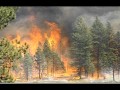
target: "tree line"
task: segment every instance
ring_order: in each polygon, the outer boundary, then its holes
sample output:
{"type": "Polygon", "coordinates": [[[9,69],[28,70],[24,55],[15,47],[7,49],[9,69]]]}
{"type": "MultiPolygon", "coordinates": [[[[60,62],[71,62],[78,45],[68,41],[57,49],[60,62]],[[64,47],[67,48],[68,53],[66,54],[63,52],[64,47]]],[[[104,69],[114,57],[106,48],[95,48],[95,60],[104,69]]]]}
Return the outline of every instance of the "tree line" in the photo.
{"type": "Polygon", "coordinates": [[[120,64],[120,33],[119,31],[115,32],[114,31],[113,27],[111,26],[110,22],[108,22],[105,24],[102,23],[98,17],[97,16],[95,20],[92,25],[93,26],[88,27],[83,17],[79,16],[75,21],[73,25],[73,31],[71,35],[71,42],[70,55],[72,59],[71,65],[76,67],[77,68],[77,72],[81,79],[82,73],[84,70],[85,74],[84,74],[87,78],[90,73],[93,77],[93,74],[96,70],[97,74],[97,78],[101,77],[100,76],[100,73],[105,72],[107,72],[112,71],[113,75],[113,80],[115,80],[115,72],[119,72],[118,73],[119,76],[120,64]]]}
{"type": "MultiPolygon", "coordinates": [[[[5,38],[1,38],[0,41],[0,82],[15,82],[14,77],[12,77],[11,71],[13,70],[18,72],[19,70],[18,63],[22,64],[24,69],[24,73],[27,81],[28,79],[29,81],[29,75],[31,74],[32,70],[33,62],[35,62],[37,63],[36,70],[37,68],[39,72],[38,75],[39,79],[42,79],[43,75],[43,71],[47,70],[47,76],[55,76],[56,72],[56,71],[61,70],[65,71],[63,63],[61,60],[60,56],[53,50],[50,47],[48,40],[45,41],[43,47],[39,45],[34,56],[32,56],[29,49],[29,45],[26,43],[25,42],[22,46],[21,43],[21,42],[17,40],[13,41],[9,41],[9,40],[5,38]],[[53,75],[48,75],[51,73],[53,75]],[[41,49],[42,48],[44,49],[41,49]]],[[[0,10],[0,30],[3,30],[8,24],[10,22],[16,18],[16,14],[19,8],[20,7],[2,7],[1,5],[0,10]]]]}
{"type": "MultiPolygon", "coordinates": [[[[71,34],[70,54],[70,56],[72,59],[71,65],[77,68],[77,73],[82,79],[83,72],[84,70],[84,76],[88,77],[88,75],[90,75],[94,76],[94,72],[97,72],[97,78],[99,78],[101,73],[104,72],[112,71],[113,79],[114,81],[115,79],[115,74],[116,72],[119,76],[120,66],[120,33],[119,31],[115,32],[114,31],[113,27],[111,25],[109,21],[105,24],[104,24],[100,21],[98,17],[97,16],[95,20],[92,25],[93,26],[88,27],[83,17],[77,17],[77,18],[73,24],[73,29],[72,27],[73,32],[71,34]]],[[[27,81],[29,78],[29,74],[31,73],[32,69],[32,64],[34,60],[37,64],[37,68],[39,72],[39,77],[41,80],[44,69],[48,70],[46,71],[48,76],[51,72],[52,73],[54,77],[56,71],[60,69],[64,70],[64,66],[58,54],[50,48],[48,41],[46,40],[43,46],[43,49],[39,46],[34,56],[31,56],[29,49],[29,47],[26,43],[20,47],[15,46],[9,41],[5,38],[1,38],[3,39],[0,39],[0,82],[12,82],[13,78],[10,73],[11,69],[16,69],[17,66],[16,61],[20,60],[23,65],[27,81]]],[[[1,5],[0,10],[0,30],[3,30],[8,24],[10,22],[16,18],[16,14],[18,10],[18,7],[2,7],[1,5]]],[[[19,43],[21,42],[16,40],[16,44],[21,44],[19,43]]]]}
{"type": "Polygon", "coordinates": [[[29,80],[29,76],[32,75],[32,70],[33,68],[31,67],[35,66],[39,73],[38,74],[39,79],[42,79],[43,77],[43,72],[46,72],[48,78],[50,76],[54,77],[56,73],[58,70],[62,70],[63,72],[65,71],[63,62],[61,60],[60,56],[54,51],[50,49],[50,46],[48,40],[45,41],[44,46],[43,44],[43,49],[41,49],[42,47],[39,46],[36,51],[36,52],[34,56],[32,56],[29,49],[29,45],[26,44],[28,43],[25,43],[21,46],[18,45],[20,45],[21,45],[20,41],[10,42],[8,39],[4,38],[0,40],[0,82],[12,82],[14,81],[14,77],[12,77],[11,71],[14,70],[18,72],[20,67],[18,67],[18,63],[22,65],[23,65],[24,73],[26,80],[29,80]],[[37,64],[36,66],[33,62],[36,62],[37,64]],[[13,42],[14,43],[18,44],[16,45],[14,46],[13,42]],[[17,45],[19,46],[17,47],[17,45]]]}

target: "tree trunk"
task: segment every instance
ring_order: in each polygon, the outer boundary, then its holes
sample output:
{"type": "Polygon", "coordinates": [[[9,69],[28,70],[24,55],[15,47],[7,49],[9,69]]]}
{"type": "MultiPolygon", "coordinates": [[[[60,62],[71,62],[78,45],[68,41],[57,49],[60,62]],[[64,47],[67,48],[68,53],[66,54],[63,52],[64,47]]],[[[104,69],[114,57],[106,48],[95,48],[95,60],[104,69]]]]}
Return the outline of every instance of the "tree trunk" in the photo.
{"type": "Polygon", "coordinates": [[[97,79],[99,79],[99,74],[100,70],[99,63],[99,48],[98,46],[97,57],[97,79]]]}
{"type": "Polygon", "coordinates": [[[48,59],[47,62],[47,76],[49,76],[48,64],[48,59]]]}
{"type": "Polygon", "coordinates": [[[53,78],[54,76],[54,56],[53,58],[53,78]]]}
{"type": "Polygon", "coordinates": [[[41,76],[40,73],[41,75],[40,70],[40,62],[39,64],[39,79],[41,79],[41,76]]]}
{"type": "Polygon", "coordinates": [[[41,69],[41,80],[43,76],[43,71],[41,69]]]}
{"type": "Polygon", "coordinates": [[[92,71],[92,77],[94,77],[94,73],[92,71]]]}
{"type": "Polygon", "coordinates": [[[86,78],[88,78],[88,72],[86,72],[86,78]]]}
{"type": "Polygon", "coordinates": [[[28,72],[29,74],[28,70],[29,71],[27,66],[26,76],[27,82],[28,80],[28,72]]]}
{"type": "MultiPolygon", "coordinates": [[[[119,58],[117,58],[117,62],[118,66],[117,64],[118,72],[118,79],[119,77],[119,58]]],[[[119,56],[118,55],[118,57],[119,57],[119,56]]]]}
{"type": "Polygon", "coordinates": [[[80,79],[82,79],[81,74],[81,69],[80,67],[79,72],[80,79]]]}
{"type": "Polygon", "coordinates": [[[28,80],[28,71],[26,77],[27,75],[27,82],[28,80]]]}
{"type": "Polygon", "coordinates": [[[1,79],[3,79],[5,76],[5,66],[6,68],[5,63],[4,61],[2,68],[3,72],[2,73],[1,79]]]}
{"type": "Polygon", "coordinates": [[[113,81],[115,81],[115,78],[114,75],[115,77],[114,73],[115,75],[114,70],[114,65],[113,67],[113,81]]]}
{"type": "Polygon", "coordinates": [[[3,65],[3,70],[2,75],[5,75],[5,67],[3,65]]]}
{"type": "Polygon", "coordinates": [[[99,66],[97,66],[97,79],[99,79],[99,66]]]}
{"type": "Polygon", "coordinates": [[[9,59],[9,64],[10,66],[8,68],[8,73],[10,76],[10,70],[12,66],[12,64],[10,60],[9,59]]]}
{"type": "Polygon", "coordinates": [[[120,70],[118,68],[118,79],[119,77],[120,70]]]}
{"type": "Polygon", "coordinates": [[[87,79],[88,77],[88,73],[86,68],[85,70],[85,75],[87,79]]]}

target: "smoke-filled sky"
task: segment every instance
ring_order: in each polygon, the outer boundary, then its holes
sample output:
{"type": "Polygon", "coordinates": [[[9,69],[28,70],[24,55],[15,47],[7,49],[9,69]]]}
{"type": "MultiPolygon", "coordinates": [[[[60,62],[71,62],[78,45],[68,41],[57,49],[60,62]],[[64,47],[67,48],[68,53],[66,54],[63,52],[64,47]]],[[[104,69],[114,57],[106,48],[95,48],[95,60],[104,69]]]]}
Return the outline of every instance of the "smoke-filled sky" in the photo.
{"type": "Polygon", "coordinates": [[[120,7],[88,7],[66,7],[68,6],[62,7],[63,6],[59,7],[58,6],[56,7],[20,7],[19,11],[17,12],[17,16],[15,20],[14,20],[10,23],[9,24],[4,30],[0,32],[0,36],[4,36],[6,34],[16,34],[16,31],[24,32],[22,33],[24,34],[30,30],[30,28],[29,30],[31,23],[30,25],[29,18],[32,15],[36,16],[35,17],[35,23],[39,26],[44,28],[45,26],[44,21],[49,21],[57,23],[62,30],[62,33],[69,36],[72,30],[72,24],[78,16],[83,16],[89,27],[92,24],[95,19],[96,16],[98,16],[99,20],[100,18],[102,22],[105,23],[108,21],[110,22],[116,32],[117,31],[120,29],[120,7]]]}

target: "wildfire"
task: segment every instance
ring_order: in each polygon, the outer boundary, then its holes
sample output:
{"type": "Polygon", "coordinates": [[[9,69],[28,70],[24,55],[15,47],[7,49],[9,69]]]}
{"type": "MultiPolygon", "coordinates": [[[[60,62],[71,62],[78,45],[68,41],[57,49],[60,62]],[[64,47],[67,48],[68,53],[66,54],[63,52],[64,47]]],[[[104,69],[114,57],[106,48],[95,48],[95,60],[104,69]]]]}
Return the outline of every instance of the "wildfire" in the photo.
{"type": "Polygon", "coordinates": [[[69,39],[66,39],[66,36],[65,38],[61,36],[61,30],[57,25],[57,24],[46,21],[45,23],[49,26],[48,30],[45,30],[45,31],[38,27],[39,26],[33,25],[32,26],[30,32],[25,35],[27,36],[21,37],[22,35],[18,32],[16,33],[16,37],[12,37],[11,35],[7,35],[7,38],[12,41],[15,41],[16,40],[21,42],[21,44],[25,43],[26,41],[28,45],[29,45],[31,54],[34,55],[38,46],[41,45],[42,47],[44,43],[46,39],[47,39],[50,45],[50,48],[56,50],[54,51],[58,51],[59,48],[60,50],[60,45],[58,44],[62,43],[63,47],[68,47],[66,46],[68,42],[67,40],[69,39]]]}
{"type": "Polygon", "coordinates": [[[75,67],[71,67],[69,63],[70,59],[66,57],[63,55],[62,56],[62,60],[63,60],[66,71],[67,72],[63,75],[68,76],[75,73],[77,69],[75,67]]]}
{"type": "MultiPolygon", "coordinates": [[[[45,30],[39,27],[34,23],[35,19],[35,17],[33,16],[28,17],[30,18],[30,20],[31,24],[32,24],[30,29],[28,33],[23,35],[22,33],[24,32],[17,32],[15,36],[9,35],[6,36],[8,39],[9,40],[15,43],[12,43],[16,46],[18,46],[22,45],[26,42],[29,46],[30,51],[31,55],[35,55],[35,53],[39,45],[42,48],[45,41],[47,39],[50,45],[51,50],[52,50],[58,53],[58,54],[62,54],[58,56],[61,56],[62,55],[61,61],[62,60],[64,62],[66,70],[68,69],[66,68],[70,68],[70,66],[68,67],[65,65],[69,62],[69,58],[66,58],[64,55],[64,51],[67,49],[68,45],[68,38],[64,36],[63,38],[60,27],[56,24],[57,23],[45,21],[45,25],[46,24],[48,28],[45,30]],[[16,40],[21,42],[19,43],[21,44],[16,44],[15,42],[16,40]]],[[[72,72],[70,70],[66,72],[66,73],[70,72],[68,73],[72,72]]]]}
{"type": "Polygon", "coordinates": [[[61,31],[59,27],[58,28],[57,24],[48,22],[49,21],[44,22],[50,27],[48,31],[45,33],[45,37],[47,38],[49,43],[50,43],[50,47],[55,49],[56,51],[59,46],[60,40],[62,39],[61,35],[61,31]]]}
{"type": "MultiPolygon", "coordinates": [[[[31,55],[34,55],[38,46],[39,45],[43,46],[44,43],[46,39],[47,39],[50,45],[50,48],[56,50],[54,51],[58,51],[59,47],[60,40],[62,40],[61,31],[59,27],[58,28],[57,24],[53,23],[54,22],[51,23],[47,21],[45,23],[49,26],[48,30],[45,30],[45,31],[41,29],[35,25],[32,26],[31,30],[28,34],[28,36],[29,40],[23,40],[25,41],[29,44],[31,53],[33,54],[31,55]]],[[[63,44],[65,48],[65,46],[67,44],[63,44]]]]}
{"type": "Polygon", "coordinates": [[[23,40],[26,41],[30,47],[30,51],[32,55],[34,55],[39,44],[40,43],[44,44],[43,43],[44,39],[41,32],[41,29],[36,26],[33,26],[31,30],[28,34],[28,39],[23,40]]]}
{"type": "MultiPolygon", "coordinates": [[[[18,47],[22,45],[26,42],[29,46],[30,51],[31,55],[33,55],[34,56],[36,51],[39,45],[42,48],[46,39],[47,39],[50,45],[51,50],[55,51],[56,52],[61,56],[61,60],[64,62],[64,66],[66,71],[66,73],[64,73],[64,76],[70,76],[72,74],[76,73],[76,68],[70,66],[69,61],[70,63],[70,58],[66,57],[65,54],[67,50],[68,46],[68,37],[62,36],[61,29],[56,23],[52,22],[45,21],[45,23],[48,27],[45,31],[44,29],[39,27],[34,23],[35,19],[34,15],[29,17],[31,23],[31,27],[28,33],[24,35],[20,34],[23,32],[17,32],[15,36],[9,35],[6,36],[13,44],[14,45],[18,47]],[[20,40],[20,43],[18,44],[16,44],[16,39],[18,43],[20,40]]],[[[33,69],[34,74],[33,72],[34,77],[36,77],[39,75],[35,73],[38,73],[38,70],[37,72],[35,66],[33,69]]],[[[92,78],[96,79],[97,77],[97,72],[94,73],[92,78]]],[[[21,71],[19,75],[22,75],[19,77],[22,77],[24,71],[21,71]]],[[[12,76],[17,77],[16,73],[14,71],[12,76]]]]}

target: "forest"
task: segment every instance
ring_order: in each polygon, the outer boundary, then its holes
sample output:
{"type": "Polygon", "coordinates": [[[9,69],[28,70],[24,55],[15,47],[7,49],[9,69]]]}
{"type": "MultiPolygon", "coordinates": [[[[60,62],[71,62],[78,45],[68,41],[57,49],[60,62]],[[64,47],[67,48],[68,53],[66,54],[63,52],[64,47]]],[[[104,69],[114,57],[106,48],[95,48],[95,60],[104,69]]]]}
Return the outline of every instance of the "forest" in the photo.
{"type": "MultiPolygon", "coordinates": [[[[35,19],[34,15],[33,15],[29,17],[30,29],[30,31],[26,34],[24,33],[25,29],[23,32],[19,32],[15,33],[16,32],[13,33],[17,35],[10,35],[6,34],[6,36],[0,38],[0,83],[15,83],[16,81],[23,82],[28,82],[31,80],[38,80],[43,81],[46,79],[52,78],[52,80],[60,80],[64,79],[68,81],[72,81],[79,80],[80,83],[82,81],[80,80],[88,79],[90,78],[96,80],[105,80],[106,78],[106,73],[107,73],[112,76],[112,81],[116,81],[116,77],[120,78],[119,77],[120,71],[120,31],[114,31],[114,29],[112,26],[111,22],[107,21],[104,24],[99,18],[99,16],[94,17],[94,22],[90,25],[88,25],[84,17],[80,15],[75,18],[74,22],[71,22],[72,31],[70,33],[68,38],[68,36],[63,34],[62,32],[62,28],[55,22],[51,21],[47,21],[43,22],[45,24],[44,28],[36,26],[35,19]]],[[[2,7],[1,5],[0,10],[0,33],[1,33],[8,27],[10,23],[16,19],[17,19],[17,12],[19,12],[20,7],[2,7]]],[[[9,29],[9,33],[10,31],[12,29],[9,29]]]]}

